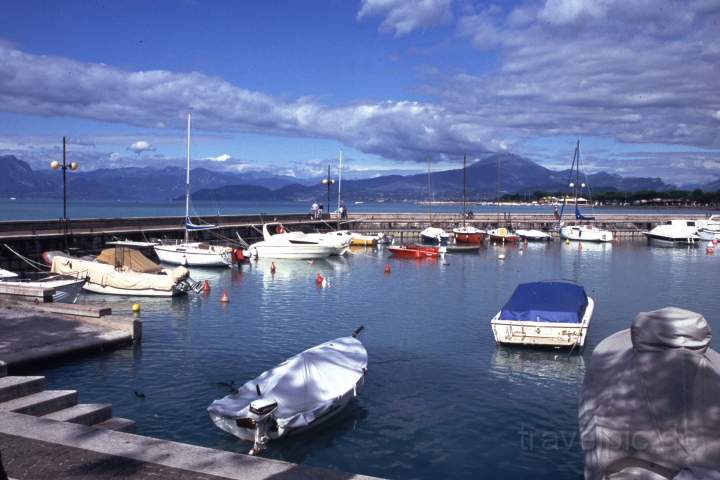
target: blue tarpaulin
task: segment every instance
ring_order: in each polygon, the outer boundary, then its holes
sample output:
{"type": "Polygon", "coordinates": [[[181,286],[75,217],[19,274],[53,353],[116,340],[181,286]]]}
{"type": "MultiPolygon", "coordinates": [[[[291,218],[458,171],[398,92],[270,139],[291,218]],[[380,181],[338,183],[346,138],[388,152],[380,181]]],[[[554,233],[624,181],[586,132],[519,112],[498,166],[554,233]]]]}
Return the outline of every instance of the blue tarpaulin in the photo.
{"type": "Polygon", "coordinates": [[[588,216],[584,216],[577,205],[576,206],[575,211],[575,215],[577,220],[594,220],[594,217],[588,216]]]}
{"type": "Polygon", "coordinates": [[[563,323],[581,323],[588,303],[586,292],[582,286],[571,282],[555,281],[538,282],[519,284],[511,297],[501,310],[500,319],[505,320],[530,321],[563,323]]]}

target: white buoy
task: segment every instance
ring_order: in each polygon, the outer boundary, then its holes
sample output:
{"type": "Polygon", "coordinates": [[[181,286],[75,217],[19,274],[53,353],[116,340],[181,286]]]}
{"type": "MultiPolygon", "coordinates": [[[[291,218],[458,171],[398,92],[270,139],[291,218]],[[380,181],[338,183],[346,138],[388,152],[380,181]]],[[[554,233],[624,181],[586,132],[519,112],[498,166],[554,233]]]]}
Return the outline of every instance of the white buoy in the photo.
{"type": "Polygon", "coordinates": [[[505,260],[506,257],[505,254],[501,254],[503,253],[499,254],[497,258],[499,259],[497,260],[505,260]]]}

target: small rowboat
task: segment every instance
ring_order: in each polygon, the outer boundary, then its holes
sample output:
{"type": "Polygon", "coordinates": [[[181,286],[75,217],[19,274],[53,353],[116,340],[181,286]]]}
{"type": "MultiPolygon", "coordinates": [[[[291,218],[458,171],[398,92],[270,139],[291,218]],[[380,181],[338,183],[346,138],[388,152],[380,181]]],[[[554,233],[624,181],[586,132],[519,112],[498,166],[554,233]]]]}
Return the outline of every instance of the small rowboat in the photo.
{"type": "Polygon", "coordinates": [[[437,258],[440,254],[440,247],[413,245],[406,245],[404,246],[391,246],[387,248],[391,254],[399,258],[421,259],[424,258],[437,258]]]}

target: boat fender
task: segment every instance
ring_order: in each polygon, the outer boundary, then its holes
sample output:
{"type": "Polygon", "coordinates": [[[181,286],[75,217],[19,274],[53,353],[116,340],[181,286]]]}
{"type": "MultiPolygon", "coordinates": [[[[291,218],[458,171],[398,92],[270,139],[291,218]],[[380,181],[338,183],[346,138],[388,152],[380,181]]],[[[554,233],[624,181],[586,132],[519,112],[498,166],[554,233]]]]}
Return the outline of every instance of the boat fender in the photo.
{"type": "Polygon", "coordinates": [[[244,262],[246,259],[244,251],[242,248],[235,248],[233,252],[235,261],[238,263],[244,262]]]}
{"type": "Polygon", "coordinates": [[[270,272],[274,275],[276,272],[276,264],[275,266],[274,262],[271,262],[270,272]]]}
{"type": "Polygon", "coordinates": [[[708,247],[706,250],[707,255],[714,255],[715,251],[715,249],[711,247],[708,247]]]}
{"type": "Polygon", "coordinates": [[[505,254],[501,254],[503,253],[499,254],[497,258],[499,259],[497,260],[505,260],[506,257],[505,254]]]}
{"type": "Polygon", "coordinates": [[[140,313],[141,307],[142,306],[138,303],[134,303],[132,306],[132,312],[138,314],[136,313],[140,313]]]}
{"type": "Polygon", "coordinates": [[[316,284],[319,285],[323,285],[324,281],[325,283],[325,278],[318,272],[316,276],[316,284]]]}

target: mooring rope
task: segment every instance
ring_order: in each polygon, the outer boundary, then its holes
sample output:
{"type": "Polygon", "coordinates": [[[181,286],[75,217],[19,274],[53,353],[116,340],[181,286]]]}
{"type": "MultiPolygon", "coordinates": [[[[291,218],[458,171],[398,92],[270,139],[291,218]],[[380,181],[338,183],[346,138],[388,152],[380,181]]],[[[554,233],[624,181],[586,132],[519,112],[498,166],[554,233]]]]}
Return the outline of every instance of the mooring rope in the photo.
{"type": "Polygon", "coordinates": [[[3,244],[8,250],[14,254],[24,262],[31,266],[39,271],[50,270],[47,266],[39,262],[30,259],[20,254],[16,251],[12,249],[9,245],[3,244]]]}

